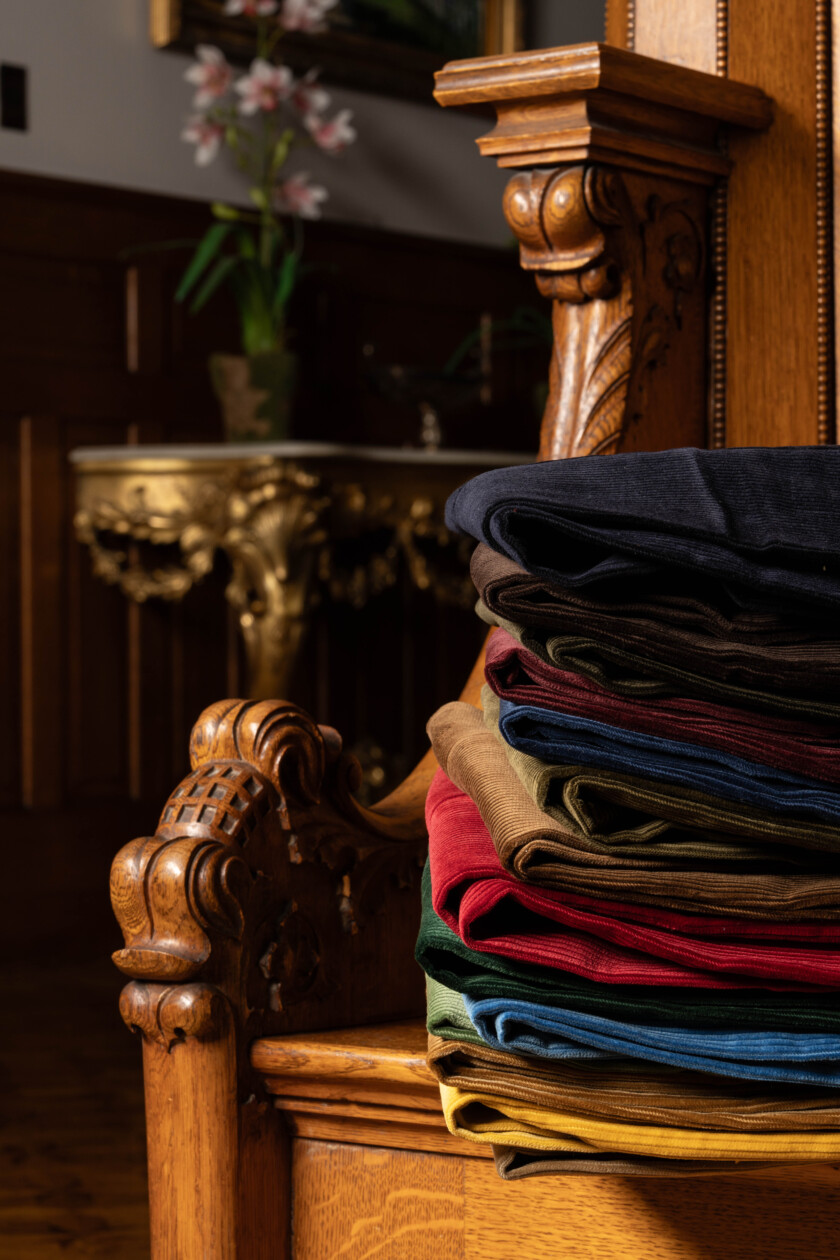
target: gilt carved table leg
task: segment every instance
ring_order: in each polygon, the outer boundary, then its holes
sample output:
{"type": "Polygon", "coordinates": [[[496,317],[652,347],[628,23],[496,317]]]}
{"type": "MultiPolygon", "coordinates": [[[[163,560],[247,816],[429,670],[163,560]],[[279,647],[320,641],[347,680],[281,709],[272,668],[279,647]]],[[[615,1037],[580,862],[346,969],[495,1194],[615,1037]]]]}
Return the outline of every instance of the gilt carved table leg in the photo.
{"type": "Polygon", "coordinates": [[[319,493],[319,479],[300,470],[282,482],[273,481],[254,491],[234,496],[229,505],[232,522],[220,544],[231,560],[233,574],[227,588],[227,598],[237,612],[248,658],[251,697],[258,699],[288,696],[300,648],[319,594],[316,584],[319,550],[328,537],[322,520],[330,499],[319,493]]]}

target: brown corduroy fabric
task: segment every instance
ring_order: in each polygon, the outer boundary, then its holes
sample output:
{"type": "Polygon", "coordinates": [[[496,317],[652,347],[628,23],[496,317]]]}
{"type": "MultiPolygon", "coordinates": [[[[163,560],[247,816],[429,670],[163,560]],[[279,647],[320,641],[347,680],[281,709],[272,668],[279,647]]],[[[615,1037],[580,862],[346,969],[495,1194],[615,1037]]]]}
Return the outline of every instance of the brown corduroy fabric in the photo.
{"type": "Polygon", "coordinates": [[[490,611],[480,599],[476,606],[477,615],[489,625],[503,627],[528,650],[549,664],[587,677],[616,694],[639,698],[649,698],[673,695],[721,701],[731,705],[813,721],[840,722],[840,701],[818,696],[802,696],[742,685],[695,672],[688,668],[655,661],[641,650],[635,651],[594,638],[591,633],[559,634],[548,629],[531,628],[490,611]]]}
{"type": "Polygon", "coordinates": [[[675,574],[665,591],[639,598],[638,584],[618,588],[611,599],[597,598],[584,589],[565,588],[534,576],[485,544],[478,544],[470,568],[478,592],[489,610],[515,622],[565,635],[582,634],[626,651],[639,653],[653,661],[748,688],[840,701],[840,641],[830,620],[823,614],[778,615],[724,606],[717,607],[692,593],[684,576],[675,574]]]}
{"type": "Polygon", "coordinates": [[[739,1083],[712,1075],[625,1059],[550,1063],[502,1052],[481,1043],[475,1044],[429,1036],[427,1062],[440,1082],[469,1091],[477,1091],[591,1117],[686,1128],[740,1132],[807,1131],[840,1128],[840,1090],[762,1086],[759,1094],[739,1083]]]}
{"type": "Polygon", "coordinates": [[[814,863],[813,850],[840,857],[840,828],[837,824],[773,813],[750,805],[714,797],[699,790],[600,768],[555,765],[512,748],[498,732],[499,698],[485,685],[482,695],[486,724],[498,739],[522,783],[539,808],[567,827],[576,823],[588,833],[597,828],[602,835],[646,840],[650,824],[672,824],[682,831],[699,833],[705,840],[696,839],[691,850],[668,848],[668,856],[686,855],[715,862],[727,857],[793,861],[803,865],[814,863]],[[733,836],[758,842],[746,850],[733,836]],[[620,826],[629,816],[637,821],[637,827],[620,826]],[[612,830],[616,819],[620,830],[612,830]],[[725,852],[732,845],[736,851],[725,852]]]}
{"type": "Polygon", "coordinates": [[[573,1154],[518,1151],[513,1148],[493,1145],[492,1149],[497,1173],[502,1179],[511,1181],[540,1176],[573,1176],[577,1175],[602,1176],[677,1177],[696,1177],[728,1175],[770,1168],[780,1168],[779,1164],[740,1161],[734,1162],[674,1159],[610,1154],[583,1156],[573,1154]]]}
{"type": "Polygon", "coordinates": [[[452,701],[437,712],[427,726],[437,758],[450,779],[475,802],[504,866],[518,877],[535,884],[643,904],[656,904],[687,911],[714,911],[737,917],[786,920],[840,918],[840,878],[827,864],[824,872],[779,872],[699,862],[681,865],[661,858],[646,858],[647,846],[639,844],[637,857],[628,857],[594,847],[581,831],[551,818],[534,803],[510,763],[499,737],[485,726],[483,714],[468,704],[452,701]]]}

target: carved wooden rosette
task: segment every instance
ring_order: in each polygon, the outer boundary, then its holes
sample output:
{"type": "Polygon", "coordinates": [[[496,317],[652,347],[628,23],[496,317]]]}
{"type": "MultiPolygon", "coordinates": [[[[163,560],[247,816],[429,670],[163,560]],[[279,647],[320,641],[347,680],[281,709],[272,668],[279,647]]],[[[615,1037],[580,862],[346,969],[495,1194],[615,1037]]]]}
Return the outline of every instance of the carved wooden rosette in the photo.
{"type": "Polygon", "coordinates": [[[423,1010],[422,978],[411,957],[418,924],[417,886],[427,838],[421,816],[406,823],[358,806],[352,797],[361,777],[357,761],[342,751],[340,737],[293,706],[271,702],[225,701],[206,710],[194,728],[191,744],[192,771],[170,796],[154,836],[135,840],[119,853],[112,867],[112,903],[125,937],[125,947],[113,956],[118,967],[133,980],[123,991],[121,1009],[126,1022],[150,1042],[171,1050],[190,1038],[209,1041],[227,1031],[235,1011],[240,1079],[247,1094],[256,1087],[247,1070],[245,1046],[256,1035],[353,1024],[362,1003],[366,1019],[396,1018],[423,1010]],[[400,994],[401,1011],[393,1010],[394,993],[400,994]],[[389,914],[378,912],[387,896],[389,914]]]}
{"type": "Polygon", "coordinates": [[[552,299],[554,336],[549,395],[541,432],[540,458],[553,458],[672,446],[678,417],[680,444],[706,445],[706,239],[709,190],[730,168],[719,146],[720,124],[761,129],[770,123],[770,102],[757,89],[602,45],[582,46],[453,63],[437,74],[436,98],[443,105],[493,104],[498,124],[478,141],[479,149],[506,168],[520,168],[508,184],[503,209],[519,241],[522,267],[534,273],[540,292],[552,299]]]}

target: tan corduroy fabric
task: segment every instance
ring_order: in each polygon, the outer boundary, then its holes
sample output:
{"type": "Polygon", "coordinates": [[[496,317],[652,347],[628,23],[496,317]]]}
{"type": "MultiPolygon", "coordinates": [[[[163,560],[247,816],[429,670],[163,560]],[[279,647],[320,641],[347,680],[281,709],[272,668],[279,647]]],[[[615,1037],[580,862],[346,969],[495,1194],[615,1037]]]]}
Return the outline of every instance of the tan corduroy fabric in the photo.
{"type": "Polygon", "coordinates": [[[548,816],[531,799],[509,761],[499,737],[485,726],[482,714],[467,703],[453,702],[440,709],[429,722],[428,729],[436,756],[449,778],[476,803],[504,867],[531,883],[643,904],[656,904],[687,911],[713,911],[742,917],[791,921],[810,918],[840,919],[840,878],[835,874],[792,873],[780,874],[734,868],[732,872],[699,863],[678,865],[662,859],[646,859],[647,848],[640,844],[638,858],[620,856],[611,851],[600,852],[581,840],[580,833],[548,816]]]}
{"type": "Polygon", "coordinates": [[[444,1085],[593,1118],[696,1129],[740,1132],[840,1130],[840,1091],[804,1087],[775,1089],[765,1084],[751,1091],[745,1084],[707,1074],[629,1059],[545,1062],[496,1050],[480,1042],[472,1043],[429,1036],[428,1063],[438,1079],[444,1085]]]}

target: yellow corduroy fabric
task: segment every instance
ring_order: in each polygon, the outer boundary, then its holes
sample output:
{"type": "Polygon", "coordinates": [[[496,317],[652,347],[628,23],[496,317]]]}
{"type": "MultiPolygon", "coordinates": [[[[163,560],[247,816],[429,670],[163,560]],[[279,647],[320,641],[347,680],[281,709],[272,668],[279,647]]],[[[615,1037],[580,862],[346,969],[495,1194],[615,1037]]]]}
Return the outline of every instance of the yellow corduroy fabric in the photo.
{"type": "Polygon", "coordinates": [[[587,1153],[609,1152],[681,1159],[822,1162],[840,1157],[840,1132],[726,1133],[603,1121],[505,1099],[478,1091],[467,1091],[441,1084],[441,1100],[447,1127],[453,1135],[476,1143],[512,1146],[532,1150],[587,1153]]]}

